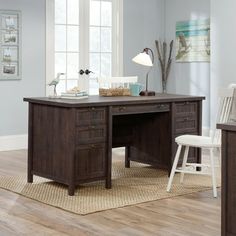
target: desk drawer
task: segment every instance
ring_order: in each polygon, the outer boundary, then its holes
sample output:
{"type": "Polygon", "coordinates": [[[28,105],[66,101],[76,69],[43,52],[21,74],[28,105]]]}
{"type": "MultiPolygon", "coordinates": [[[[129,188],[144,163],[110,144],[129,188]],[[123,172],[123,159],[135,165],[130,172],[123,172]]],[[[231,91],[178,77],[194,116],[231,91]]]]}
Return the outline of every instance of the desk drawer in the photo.
{"type": "Polygon", "coordinates": [[[183,134],[193,132],[197,132],[198,128],[198,124],[197,117],[195,116],[191,116],[187,117],[177,117],[175,121],[175,133],[178,134],[183,134]]]}
{"type": "Polygon", "coordinates": [[[77,181],[105,177],[106,171],[106,144],[102,143],[100,144],[99,144],[82,145],[76,149],[75,160],[75,177],[77,181]]]}
{"type": "Polygon", "coordinates": [[[92,108],[78,109],[76,112],[76,125],[80,126],[87,125],[101,124],[105,124],[106,123],[107,115],[106,108],[102,107],[94,108],[96,107],[90,107],[92,108]]]}
{"type": "Polygon", "coordinates": [[[189,115],[193,116],[197,114],[198,110],[198,102],[178,102],[180,103],[175,103],[176,111],[176,116],[191,116],[189,115]]]}
{"type": "Polygon", "coordinates": [[[140,113],[138,114],[145,113],[164,112],[166,112],[170,110],[170,105],[168,104],[148,104],[146,105],[121,105],[112,107],[112,113],[116,115],[129,114],[133,114],[140,113]]]}
{"type": "Polygon", "coordinates": [[[104,125],[98,125],[96,126],[86,126],[78,127],[76,130],[76,144],[78,145],[83,144],[94,143],[105,142],[106,140],[107,135],[106,126],[104,125]]]}

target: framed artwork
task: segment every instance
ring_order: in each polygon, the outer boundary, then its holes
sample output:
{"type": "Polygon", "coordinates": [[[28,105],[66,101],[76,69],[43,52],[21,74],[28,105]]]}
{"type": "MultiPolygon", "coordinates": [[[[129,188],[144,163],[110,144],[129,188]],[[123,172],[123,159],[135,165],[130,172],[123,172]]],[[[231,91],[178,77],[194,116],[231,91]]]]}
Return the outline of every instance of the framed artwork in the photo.
{"type": "Polygon", "coordinates": [[[208,19],[204,19],[202,20],[182,21],[176,23],[176,62],[210,62],[210,20],[208,19]]]}
{"type": "Polygon", "coordinates": [[[21,79],[21,11],[12,11],[0,10],[0,62],[1,60],[0,67],[0,80],[12,80],[21,79]]]}
{"type": "Polygon", "coordinates": [[[3,64],[2,69],[2,74],[5,76],[17,76],[18,72],[17,64],[9,64],[11,65],[7,64],[3,64]]]}

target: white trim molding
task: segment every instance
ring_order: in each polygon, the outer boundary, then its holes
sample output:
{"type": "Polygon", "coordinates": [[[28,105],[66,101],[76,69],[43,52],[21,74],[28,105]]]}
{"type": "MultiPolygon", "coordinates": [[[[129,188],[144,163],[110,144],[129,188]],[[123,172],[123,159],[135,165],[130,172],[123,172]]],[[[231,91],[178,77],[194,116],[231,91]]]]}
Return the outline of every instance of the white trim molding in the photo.
{"type": "Polygon", "coordinates": [[[0,136],[0,151],[9,151],[14,150],[27,149],[28,137],[28,135],[24,134],[22,135],[16,135],[4,136],[0,136]]]}
{"type": "Polygon", "coordinates": [[[113,49],[112,47],[113,55],[113,76],[123,76],[123,0],[113,0],[113,25],[113,49]]]}
{"type": "Polygon", "coordinates": [[[50,89],[48,85],[49,82],[53,79],[55,74],[54,72],[55,68],[54,63],[54,17],[55,19],[54,9],[55,5],[54,4],[54,0],[47,0],[46,3],[46,76],[45,87],[46,95],[47,97],[50,93],[50,89]]]}

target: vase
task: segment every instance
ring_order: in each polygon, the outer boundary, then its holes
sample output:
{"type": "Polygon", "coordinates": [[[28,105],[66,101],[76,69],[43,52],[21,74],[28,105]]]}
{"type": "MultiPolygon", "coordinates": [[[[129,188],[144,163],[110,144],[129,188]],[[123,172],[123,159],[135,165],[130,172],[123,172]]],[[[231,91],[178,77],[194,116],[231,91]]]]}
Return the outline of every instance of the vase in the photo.
{"type": "Polygon", "coordinates": [[[167,81],[166,80],[162,80],[162,93],[166,93],[168,91],[166,89],[167,85],[167,81]]]}

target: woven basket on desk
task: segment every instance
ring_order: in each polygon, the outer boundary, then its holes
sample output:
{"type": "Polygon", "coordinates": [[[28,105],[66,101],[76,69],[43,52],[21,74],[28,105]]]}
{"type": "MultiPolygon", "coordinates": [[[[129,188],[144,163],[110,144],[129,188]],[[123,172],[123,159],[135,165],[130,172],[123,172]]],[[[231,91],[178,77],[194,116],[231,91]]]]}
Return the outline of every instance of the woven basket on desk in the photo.
{"type": "Polygon", "coordinates": [[[103,88],[99,88],[99,95],[102,96],[129,96],[131,95],[130,90],[131,89],[125,88],[111,88],[107,89],[103,88]]]}

